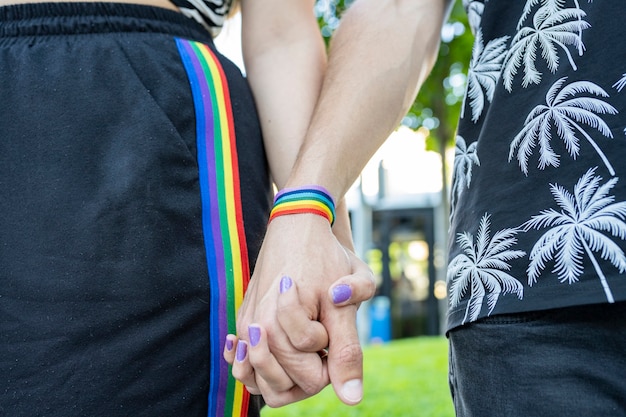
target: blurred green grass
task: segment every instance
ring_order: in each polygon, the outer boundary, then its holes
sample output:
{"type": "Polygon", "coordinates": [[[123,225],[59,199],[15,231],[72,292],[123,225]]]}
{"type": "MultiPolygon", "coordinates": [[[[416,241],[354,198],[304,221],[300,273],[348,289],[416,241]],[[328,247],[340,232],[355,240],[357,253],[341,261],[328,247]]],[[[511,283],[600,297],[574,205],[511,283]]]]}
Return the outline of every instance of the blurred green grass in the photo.
{"type": "Polygon", "coordinates": [[[419,337],[417,338],[396,340],[383,345],[373,345],[364,347],[364,399],[359,405],[352,407],[346,406],[337,399],[332,388],[328,387],[316,396],[298,403],[275,409],[265,407],[261,417],[318,417],[325,416],[358,417],[398,417],[402,416],[455,417],[448,388],[447,365],[448,346],[445,337],[419,337]]]}

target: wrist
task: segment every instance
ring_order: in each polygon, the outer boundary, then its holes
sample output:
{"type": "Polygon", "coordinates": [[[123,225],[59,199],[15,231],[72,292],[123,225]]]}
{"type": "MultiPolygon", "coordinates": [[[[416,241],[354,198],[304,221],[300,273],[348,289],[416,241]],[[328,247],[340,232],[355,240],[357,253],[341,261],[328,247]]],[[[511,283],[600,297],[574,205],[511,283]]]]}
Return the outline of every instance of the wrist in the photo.
{"type": "Polygon", "coordinates": [[[336,207],[336,213],[335,222],[332,228],[333,233],[339,242],[346,248],[354,252],[354,246],[350,218],[345,198],[342,198],[338,203],[336,207]]]}

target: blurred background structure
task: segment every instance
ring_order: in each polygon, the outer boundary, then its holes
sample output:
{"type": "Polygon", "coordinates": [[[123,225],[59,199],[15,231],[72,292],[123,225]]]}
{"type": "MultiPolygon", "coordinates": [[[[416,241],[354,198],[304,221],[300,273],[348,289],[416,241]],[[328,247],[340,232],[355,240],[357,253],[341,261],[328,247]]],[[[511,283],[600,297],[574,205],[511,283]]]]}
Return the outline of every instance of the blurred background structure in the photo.
{"type": "MultiPolygon", "coordinates": [[[[457,0],[448,21],[442,31],[442,41],[436,65],[410,110],[398,128],[371,160],[347,196],[350,209],[357,254],[369,263],[377,278],[378,290],[375,298],[361,307],[359,314],[359,329],[363,343],[383,343],[390,340],[425,335],[439,335],[443,332],[447,299],[445,279],[449,202],[450,174],[454,156],[454,142],[457,122],[466,86],[466,75],[473,42],[461,0],[457,0]]],[[[328,41],[340,23],[341,13],[355,0],[318,0],[315,9],[322,34],[328,41]]],[[[229,21],[216,41],[217,47],[245,71],[240,49],[241,22],[238,15],[229,21]]]]}

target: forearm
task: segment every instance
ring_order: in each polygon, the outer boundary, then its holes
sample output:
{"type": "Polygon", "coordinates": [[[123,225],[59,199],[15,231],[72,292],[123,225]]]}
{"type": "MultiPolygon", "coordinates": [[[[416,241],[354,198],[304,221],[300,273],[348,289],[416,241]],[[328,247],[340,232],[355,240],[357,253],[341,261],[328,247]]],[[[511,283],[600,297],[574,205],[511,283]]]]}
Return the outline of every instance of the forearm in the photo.
{"type": "Polygon", "coordinates": [[[445,18],[447,2],[443,0],[400,0],[383,2],[379,0],[358,0],[346,12],[331,44],[329,64],[321,95],[304,144],[287,186],[297,186],[311,183],[325,186],[336,199],[343,196],[367,162],[392,131],[396,128],[413,101],[419,88],[434,64],[440,40],[440,31],[445,18]]]}
{"type": "Polygon", "coordinates": [[[242,5],[243,30],[242,35],[244,60],[248,79],[254,95],[263,133],[267,155],[273,180],[279,188],[283,187],[292,168],[310,122],[313,111],[318,98],[326,65],[326,56],[325,47],[313,12],[314,0],[285,1],[277,0],[243,0],[242,5]]]}

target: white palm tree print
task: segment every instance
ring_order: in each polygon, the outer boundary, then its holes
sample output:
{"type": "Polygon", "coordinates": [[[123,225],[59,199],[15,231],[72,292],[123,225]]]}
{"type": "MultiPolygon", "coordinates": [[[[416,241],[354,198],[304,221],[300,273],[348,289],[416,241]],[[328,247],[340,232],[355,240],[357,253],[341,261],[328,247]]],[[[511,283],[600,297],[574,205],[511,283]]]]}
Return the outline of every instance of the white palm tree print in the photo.
{"type": "Polygon", "coordinates": [[[537,70],[535,63],[538,49],[541,48],[541,55],[551,72],[555,73],[559,65],[559,48],[565,53],[572,68],[576,71],[577,67],[568,49],[568,45],[573,45],[581,54],[584,49],[584,45],[582,41],[582,31],[590,27],[589,23],[582,19],[587,15],[584,11],[578,8],[563,8],[561,0],[528,0],[520,25],[538,1],[542,4],[533,16],[532,27],[528,26],[520,27],[512,41],[503,70],[503,79],[505,88],[511,92],[514,78],[519,68],[523,66],[524,74],[522,82],[523,87],[540,83],[542,74],[537,70]]]}
{"type": "Polygon", "coordinates": [[[622,74],[622,76],[623,77],[614,84],[613,83],[613,87],[617,89],[618,92],[621,92],[622,90],[626,85],[626,73],[622,74]]]}
{"type": "MultiPolygon", "coordinates": [[[[623,77],[614,84],[613,83],[613,87],[617,89],[618,92],[621,92],[622,90],[626,85],[626,73],[625,73],[621,76],[623,77]]],[[[624,132],[626,135],[626,128],[624,128],[624,132]]]]}
{"type": "Polygon", "coordinates": [[[463,323],[477,319],[484,303],[485,295],[487,299],[488,316],[492,312],[498,300],[499,296],[508,293],[515,293],[521,301],[523,297],[523,286],[520,281],[506,272],[510,270],[509,261],[523,257],[526,253],[522,251],[508,249],[517,243],[516,235],[518,230],[512,229],[504,229],[494,234],[493,238],[490,238],[490,216],[486,213],[481,219],[475,245],[472,235],[466,232],[458,234],[457,242],[464,252],[456,256],[449,264],[447,278],[450,283],[450,302],[452,307],[456,307],[469,292],[463,323]]]}
{"type": "MultiPolygon", "coordinates": [[[[565,0],[528,0],[525,6],[523,14],[518,23],[518,30],[523,24],[523,23],[530,14],[533,8],[538,4],[542,4],[542,5],[548,13],[552,13],[556,12],[565,8],[565,0]]],[[[584,47],[581,42],[578,48],[581,57],[584,51],[584,47]]],[[[575,8],[580,9],[579,5],[578,0],[574,0],[575,8]]],[[[579,30],[579,35],[582,35],[582,30],[579,30]]],[[[594,0],[590,0],[588,2],[590,3],[594,0]]]]}
{"type": "Polygon", "coordinates": [[[466,11],[467,16],[469,25],[472,33],[476,34],[481,22],[482,16],[484,9],[484,5],[481,1],[463,0],[463,5],[466,11]]]}
{"type": "Polygon", "coordinates": [[[452,205],[454,207],[456,201],[465,188],[470,188],[473,165],[480,166],[480,161],[476,152],[477,142],[474,142],[467,146],[463,136],[457,136],[456,140],[454,166],[453,170],[454,174],[453,182],[452,205]]]}
{"type": "Polygon", "coordinates": [[[518,133],[510,144],[509,161],[516,155],[520,168],[528,176],[528,160],[538,142],[539,146],[539,161],[538,166],[541,170],[548,166],[558,167],[560,156],[552,148],[550,144],[553,124],[559,137],[563,140],[570,155],[574,160],[580,154],[580,141],[577,135],[577,131],[589,142],[600,157],[612,176],[616,173],[607,158],[593,138],[581,126],[585,124],[597,130],[606,137],[613,138],[611,130],[598,114],[616,114],[617,110],[609,104],[597,98],[578,95],[585,93],[602,97],[609,96],[602,88],[588,81],[579,81],[564,85],[567,77],[563,77],[555,82],[546,94],[546,104],[536,106],[528,115],[524,123],[524,128],[518,133]]]}
{"type": "MultiPolygon", "coordinates": [[[[468,88],[466,96],[472,111],[472,121],[476,123],[483,111],[485,105],[485,101],[492,102],[495,88],[500,76],[503,62],[506,57],[506,45],[509,38],[510,37],[506,36],[489,41],[485,47],[483,44],[482,32],[477,30],[468,73],[468,88]]],[[[462,108],[461,118],[463,118],[465,105],[462,108]]]]}
{"type": "Polygon", "coordinates": [[[598,263],[594,253],[599,253],[601,258],[608,261],[622,273],[626,272],[626,258],[623,252],[613,239],[606,235],[607,233],[622,240],[626,240],[626,201],[615,202],[615,197],[608,194],[618,181],[615,176],[603,185],[601,176],[594,176],[596,167],[590,169],[579,179],[572,194],[561,186],[553,184],[549,187],[561,211],[553,209],[544,210],[522,225],[523,230],[550,228],[535,244],[529,256],[530,262],[528,269],[528,284],[532,286],[537,280],[548,261],[554,261],[553,271],[561,282],[576,283],[583,272],[583,255],[589,257],[599,278],[608,301],[612,303],[614,299],[605,276],[598,263]]]}

